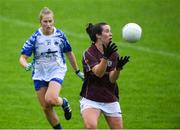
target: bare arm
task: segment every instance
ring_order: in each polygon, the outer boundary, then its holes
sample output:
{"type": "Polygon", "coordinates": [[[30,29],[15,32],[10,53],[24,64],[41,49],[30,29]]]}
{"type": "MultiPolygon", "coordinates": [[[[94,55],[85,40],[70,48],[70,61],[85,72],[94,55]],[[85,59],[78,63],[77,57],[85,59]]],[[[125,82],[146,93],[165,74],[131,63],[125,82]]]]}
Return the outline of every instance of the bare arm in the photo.
{"type": "Polygon", "coordinates": [[[72,51],[70,52],[65,53],[71,65],[75,72],[78,70],[79,70],[75,56],[73,52],[72,51]]]}
{"type": "Polygon", "coordinates": [[[120,70],[118,70],[115,68],[114,70],[109,73],[109,79],[111,83],[115,83],[117,79],[118,79],[120,74],[120,70]]]}
{"type": "Polygon", "coordinates": [[[73,52],[72,51],[70,52],[65,53],[68,58],[69,61],[76,74],[80,79],[81,77],[81,80],[84,80],[84,74],[79,70],[75,56],[73,52]]]}
{"type": "MultiPolygon", "coordinates": [[[[100,78],[105,74],[107,66],[107,60],[106,60],[103,58],[102,58],[100,63],[92,68],[93,73],[98,77],[100,78]]],[[[109,73],[109,79],[111,83],[115,83],[119,76],[120,72],[120,70],[118,70],[115,68],[114,70],[109,73]]]]}
{"type": "Polygon", "coordinates": [[[131,57],[128,56],[124,56],[126,57],[120,57],[122,58],[118,57],[118,62],[116,68],[112,71],[110,72],[109,77],[110,81],[113,83],[115,83],[118,78],[120,74],[120,72],[123,68],[124,65],[128,62],[129,62],[129,58],[131,57]]]}
{"type": "Polygon", "coordinates": [[[24,67],[25,68],[28,64],[28,60],[27,62],[28,58],[29,57],[25,55],[21,55],[19,59],[19,61],[23,68],[24,67]]]}
{"type": "Polygon", "coordinates": [[[108,61],[106,59],[102,58],[100,63],[94,66],[92,69],[93,72],[96,76],[101,78],[105,73],[106,72],[107,64],[108,61]]]}
{"type": "Polygon", "coordinates": [[[110,41],[107,46],[106,46],[102,44],[104,55],[103,53],[103,58],[101,60],[99,64],[95,65],[92,69],[93,72],[96,76],[101,78],[105,73],[106,72],[108,60],[113,53],[117,51],[117,47],[114,42],[113,44],[112,42],[112,45],[110,41]]]}

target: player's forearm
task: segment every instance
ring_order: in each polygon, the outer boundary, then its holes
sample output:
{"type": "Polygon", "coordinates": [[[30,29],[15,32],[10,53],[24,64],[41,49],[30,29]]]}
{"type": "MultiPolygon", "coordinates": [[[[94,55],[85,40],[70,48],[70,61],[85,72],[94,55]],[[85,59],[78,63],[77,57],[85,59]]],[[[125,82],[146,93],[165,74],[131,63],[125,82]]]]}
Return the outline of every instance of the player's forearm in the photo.
{"type": "Polygon", "coordinates": [[[119,70],[114,69],[114,70],[110,72],[109,77],[109,79],[111,83],[115,83],[118,78],[119,78],[120,72],[119,70]]]}
{"type": "Polygon", "coordinates": [[[73,52],[69,52],[65,54],[67,55],[65,56],[67,56],[69,61],[71,65],[75,72],[76,71],[79,69],[77,63],[75,56],[73,52]]]}
{"type": "Polygon", "coordinates": [[[101,78],[105,73],[106,72],[107,64],[108,61],[103,58],[102,58],[100,63],[98,65],[94,66],[92,70],[93,72],[96,76],[101,78]]]}
{"type": "Polygon", "coordinates": [[[20,64],[25,68],[27,66],[28,62],[27,61],[28,57],[24,55],[21,55],[19,59],[20,64]]]}

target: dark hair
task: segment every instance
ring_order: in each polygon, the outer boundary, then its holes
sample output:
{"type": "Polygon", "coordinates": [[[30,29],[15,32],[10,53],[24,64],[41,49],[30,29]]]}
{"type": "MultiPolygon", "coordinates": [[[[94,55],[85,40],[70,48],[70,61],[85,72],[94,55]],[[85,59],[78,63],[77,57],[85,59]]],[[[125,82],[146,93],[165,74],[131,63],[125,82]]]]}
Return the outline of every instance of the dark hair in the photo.
{"type": "Polygon", "coordinates": [[[103,25],[107,25],[107,23],[104,22],[98,23],[94,25],[91,23],[90,22],[86,28],[86,31],[88,34],[91,40],[91,41],[96,42],[97,40],[96,34],[97,34],[101,35],[102,33],[102,27],[103,25]]]}

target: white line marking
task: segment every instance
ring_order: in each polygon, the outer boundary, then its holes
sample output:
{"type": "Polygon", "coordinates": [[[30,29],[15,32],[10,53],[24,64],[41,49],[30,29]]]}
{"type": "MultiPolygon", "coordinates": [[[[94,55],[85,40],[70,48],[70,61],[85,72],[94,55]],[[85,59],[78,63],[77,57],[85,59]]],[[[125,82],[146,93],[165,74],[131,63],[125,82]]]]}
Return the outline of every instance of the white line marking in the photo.
{"type": "Polygon", "coordinates": [[[143,47],[142,46],[138,46],[130,45],[132,43],[127,44],[129,43],[125,43],[120,45],[121,46],[134,49],[140,51],[146,52],[150,53],[157,54],[164,56],[173,57],[177,59],[180,59],[180,55],[168,52],[165,52],[161,50],[157,50],[143,47]]]}
{"type": "MultiPolygon", "coordinates": [[[[170,52],[165,52],[161,50],[156,50],[148,48],[147,48],[140,46],[136,46],[128,44],[123,44],[119,45],[121,46],[134,49],[136,50],[150,53],[157,54],[164,56],[172,57],[176,59],[180,59],[180,55],[179,54],[175,54],[170,52]]],[[[27,22],[16,19],[12,19],[7,17],[1,16],[0,17],[0,21],[6,22],[11,24],[15,24],[15,25],[27,27],[32,28],[36,28],[40,26],[38,24],[34,24],[27,22]]],[[[63,29],[64,33],[65,32],[69,35],[74,36],[72,37],[83,39],[87,39],[88,37],[87,35],[80,33],[76,33],[66,30],[63,29]]]]}

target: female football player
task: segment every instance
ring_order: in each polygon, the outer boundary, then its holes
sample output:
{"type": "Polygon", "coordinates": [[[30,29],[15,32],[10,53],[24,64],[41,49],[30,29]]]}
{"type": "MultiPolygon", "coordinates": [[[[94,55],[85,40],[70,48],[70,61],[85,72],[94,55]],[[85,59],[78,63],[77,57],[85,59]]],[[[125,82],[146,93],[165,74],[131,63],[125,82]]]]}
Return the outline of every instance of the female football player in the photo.
{"type": "Polygon", "coordinates": [[[47,119],[54,129],[60,129],[62,128],[59,121],[58,117],[56,113],[53,109],[54,106],[62,106],[66,120],[71,119],[72,114],[70,106],[68,100],[65,98],[58,97],[62,86],[63,80],[67,70],[67,67],[65,61],[64,53],[65,53],[72,67],[78,76],[83,80],[83,74],[78,68],[75,56],[72,51],[72,49],[64,33],[59,29],[54,26],[54,14],[49,8],[45,7],[40,11],[40,23],[41,27],[34,33],[32,35],[25,43],[21,51],[20,64],[27,70],[33,68],[32,77],[39,102],[42,107],[47,119]],[[33,63],[28,63],[28,58],[33,54],[34,58],[33,63]]]}
{"type": "Polygon", "coordinates": [[[88,33],[90,38],[92,42],[91,46],[86,50],[83,56],[83,62],[82,60],[85,78],[80,95],[81,95],[80,104],[81,112],[84,123],[85,128],[90,129],[97,129],[98,124],[98,120],[102,112],[105,117],[110,129],[121,129],[123,128],[121,108],[120,107],[118,93],[118,87],[116,81],[118,79],[120,72],[125,64],[129,61],[129,56],[122,57],[120,58],[117,52],[117,46],[112,41],[112,34],[110,26],[106,23],[98,23],[94,25],[91,22],[86,29],[87,34],[88,33]]]}

